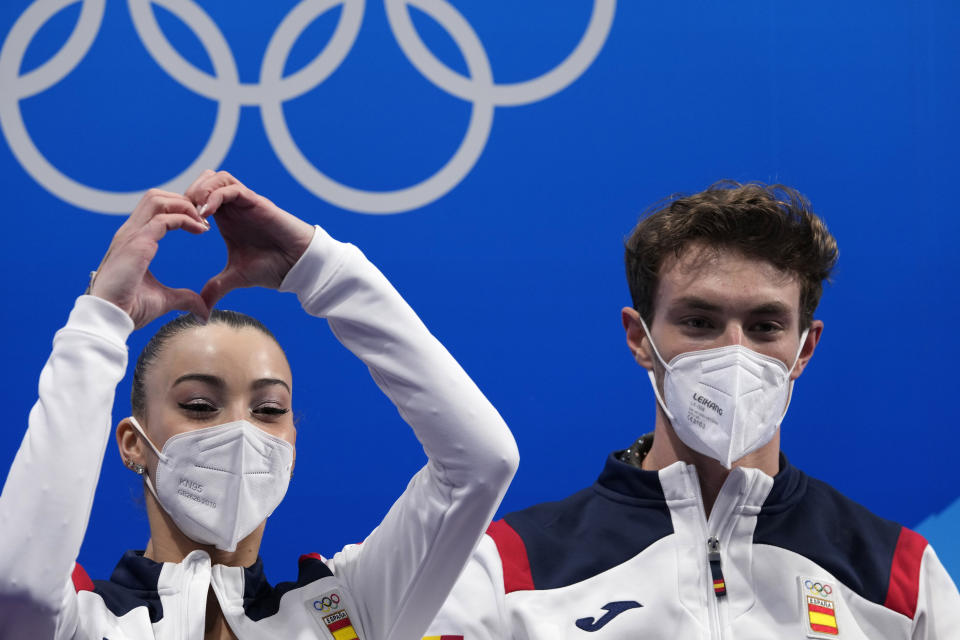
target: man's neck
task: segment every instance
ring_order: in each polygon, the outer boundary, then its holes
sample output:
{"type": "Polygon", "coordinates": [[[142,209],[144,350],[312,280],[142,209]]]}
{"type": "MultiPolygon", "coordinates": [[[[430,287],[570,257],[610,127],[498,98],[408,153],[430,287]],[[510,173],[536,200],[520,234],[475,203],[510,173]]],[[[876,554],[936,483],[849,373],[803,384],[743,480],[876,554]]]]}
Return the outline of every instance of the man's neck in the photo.
{"type": "MultiPolygon", "coordinates": [[[[658,411],[652,447],[643,460],[642,468],[646,470],[660,470],[678,461],[691,465],[696,468],[702,496],[705,515],[709,519],[712,508],[723,485],[730,473],[720,462],[691,449],[682,442],[662,413],[658,411]]],[[[732,467],[756,468],[771,476],[776,475],[779,470],[779,429],[769,443],[759,449],[746,455],[733,463],[732,467]]]]}

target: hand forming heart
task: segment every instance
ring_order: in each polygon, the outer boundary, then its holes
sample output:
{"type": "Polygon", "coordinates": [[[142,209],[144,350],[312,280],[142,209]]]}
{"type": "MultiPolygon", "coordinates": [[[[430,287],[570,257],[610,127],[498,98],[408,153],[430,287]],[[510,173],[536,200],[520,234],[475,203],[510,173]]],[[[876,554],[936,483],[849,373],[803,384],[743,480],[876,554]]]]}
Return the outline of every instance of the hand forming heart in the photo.
{"type": "Polygon", "coordinates": [[[276,288],[306,249],[313,236],[313,227],[279,208],[270,201],[247,188],[228,173],[207,170],[182,195],[156,190],[149,190],[115,235],[97,271],[89,293],[108,300],[128,313],[138,329],[172,309],[185,310],[206,319],[217,301],[234,288],[257,286],[276,288]],[[206,283],[199,294],[188,289],[172,289],[160,283],[148,270],[160,241],[168,231],[180,228],[197,235],[211,229],[206,218],[214,215],[229,255],[225,268],[206,283]]]}

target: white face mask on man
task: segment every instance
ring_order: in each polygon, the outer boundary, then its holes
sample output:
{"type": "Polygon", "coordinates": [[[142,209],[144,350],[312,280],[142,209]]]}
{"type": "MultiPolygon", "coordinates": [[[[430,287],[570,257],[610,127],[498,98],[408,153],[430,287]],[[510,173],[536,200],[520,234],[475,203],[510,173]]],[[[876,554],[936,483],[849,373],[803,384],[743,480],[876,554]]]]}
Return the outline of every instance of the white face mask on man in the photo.
{"type": "Polygon", "coordinates": [[[735,461],[767,444],[773,437],[786,413],[792,394],[793,383],[789,377],[798,360],[809,330],[804,330],[797,353],[789,370],[780,360],[758,353],[740,345],[734,345],[682,353],[676,356],[668,364],[663,360],[644,321],[639,318],[656,356],[664,367],[663,398],[660,393],[652,370],[647,372],[657,400],[681,441],[693,450],[717,460],[728,470],[735,461]]]}
{"type": "Polygon", "coordinates": [[[224,551],[235,551],[238,542],[250,534],[269,516],[282,500],[288,487],[293,459],[293,448],[291,444],[267,433],[244,420],[183,432],[170,437],[159,452],[134,417],[129,417],[131,423],[158,456],[155,487],[149,476],[144,476],[148,488],[184,535],[199,543],[212,545],[224,551]]]}

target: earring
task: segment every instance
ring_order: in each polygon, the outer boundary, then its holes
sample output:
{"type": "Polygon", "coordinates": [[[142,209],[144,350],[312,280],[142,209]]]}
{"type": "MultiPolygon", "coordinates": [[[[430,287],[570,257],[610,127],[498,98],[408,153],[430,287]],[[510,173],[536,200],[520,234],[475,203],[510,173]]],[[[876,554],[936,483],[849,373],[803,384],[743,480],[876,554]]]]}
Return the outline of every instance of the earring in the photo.
{"type": "Polygon", "coordinates": [[[125,463],[128,468],[132,470],[139,475],[143,475],[145,472],[145,468],[144,466],[129,459],[125,459],[125,463]]]}

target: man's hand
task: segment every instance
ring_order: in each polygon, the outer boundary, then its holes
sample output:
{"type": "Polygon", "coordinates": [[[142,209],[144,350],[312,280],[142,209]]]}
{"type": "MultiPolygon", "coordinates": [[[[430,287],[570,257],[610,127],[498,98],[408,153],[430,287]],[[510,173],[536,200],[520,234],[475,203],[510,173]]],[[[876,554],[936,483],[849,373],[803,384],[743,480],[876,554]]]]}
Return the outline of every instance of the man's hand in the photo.
{"type": "Polygon", "coordinates": [[[145,194],[133,212],[116,233],[94,277],[89,293],[107,300],[125,311],[133,320],[136,328],[140,328],[156,318],[174,309],[191,312],[205,319],[209,316],[209,307],[198,294],[188,289],[172,289],[160,283],[148,270],[150,264],[158,249],[158,242],[171,230],[181,228],[197,235],[211,228],[188,198],[181,195],[153,189],[145,194]]]}
{"type": "Polygon", "coordinates": [[[228,252],[227,264],[221,272],[206,283],[200,294],[207,306],[211,309],[217,301],[234,288],[257,286],[276,288],[309,245],[315,232],[313,227],[279,208],[267,199],[255,193],[226,172],[215,172],[207,170],[186,191],[186,196],[204,216],[214,216],[219,230],[226,244],[228,252]]]}

